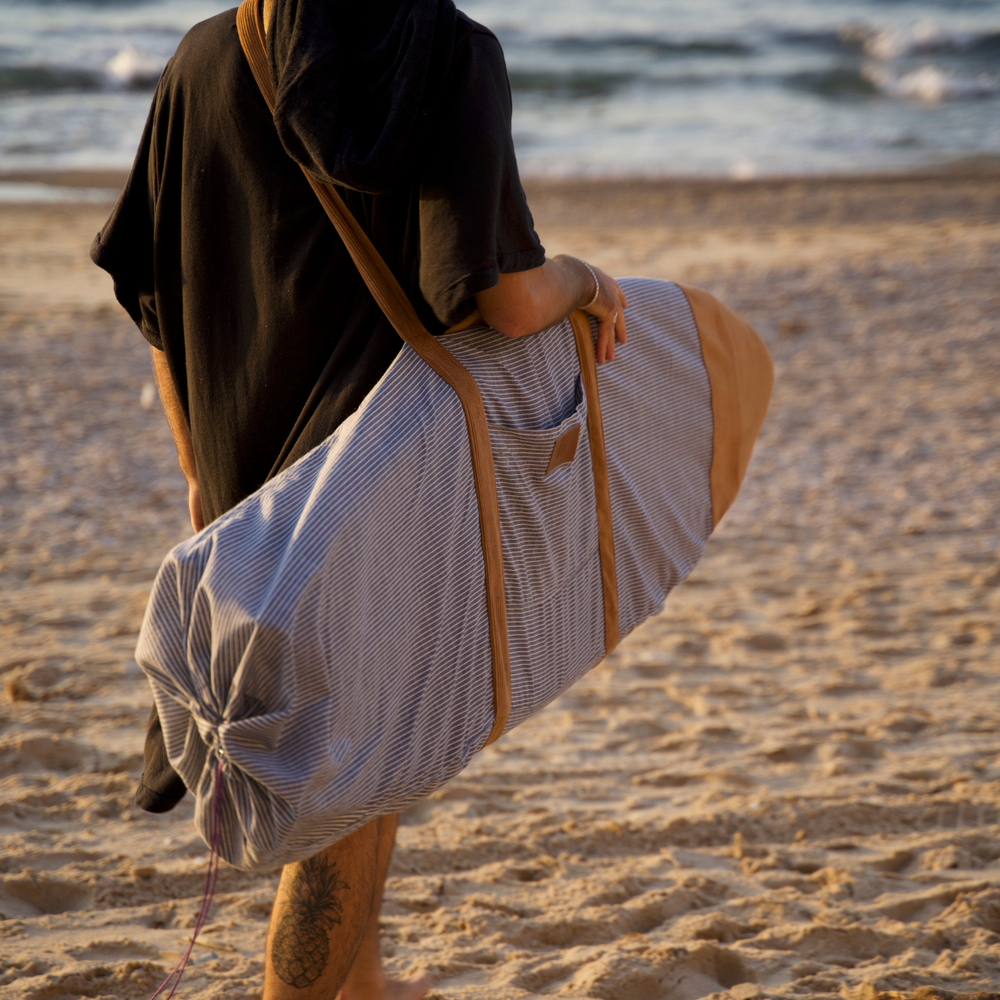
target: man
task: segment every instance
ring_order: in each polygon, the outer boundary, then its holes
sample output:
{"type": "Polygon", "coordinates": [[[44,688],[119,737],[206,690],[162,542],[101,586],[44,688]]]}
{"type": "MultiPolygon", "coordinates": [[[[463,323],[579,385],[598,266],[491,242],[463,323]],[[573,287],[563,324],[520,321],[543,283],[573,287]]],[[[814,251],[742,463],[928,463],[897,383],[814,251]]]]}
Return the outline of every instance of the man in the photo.
{"type": "MultiPolygon", "coordinates": [[[[599,319],[598,361],[613,357],[615,338],[624,343],[624,297],[612,278],[572,257],[545,259],[519,180],[510,129],[511,99],[502,52],[493,34],[455,10],[451,0],[371,0],[362,6],[336,0],[266,0],[263,7],[269,65],[277,100],[272,118],[240,49],[232,10],[189,31],[160,80],[129,183],[91,251],[94,261],[114,276],[116,295],[151,345],[154,370],[187,485],[192,526],[198,531],[325,439],[360,403],[392,362],[402,343],[372,298],[303,176],[300,165],[324,182],[334,182],[433,334],[481,320],[512,338],[538,332],[582,305],[599,319]]],[[[427,979],[406,983],[389,980],[380,969],[377,912],[395,837],[396,817],[384,815],[314,857],[284,869],[268,933],[264,998],[417,998],[430,989],[427,979]]],[[[152,812],[173,808],[186,789],[169,764],[154,707],[137,803],[152,812]]]]}

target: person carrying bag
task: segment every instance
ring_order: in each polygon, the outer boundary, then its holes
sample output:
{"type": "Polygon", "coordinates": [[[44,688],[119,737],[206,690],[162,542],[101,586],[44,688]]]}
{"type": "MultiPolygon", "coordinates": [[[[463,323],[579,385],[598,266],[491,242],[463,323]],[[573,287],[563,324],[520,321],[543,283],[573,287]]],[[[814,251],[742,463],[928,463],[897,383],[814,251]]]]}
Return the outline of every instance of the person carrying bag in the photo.
{"type": "MultiPolygon", "coordinates": [[[[136,655],[156,695],[139,804],[161,810],[194,791],[198,828],[227,861],[251,869],[286,864],[269,934],[264,996],[381,995],[376,915],[399,809],[447,781],[480,748],[551,700],[658,607],[694,563],[739,486],[771,391],[770,361],[753,331],[705,293],[638,278],[620,284],[573,257],[547,261],[531,225],[510,142],[509,91],[497,40],[445,1],[375,4],[364,28],[346,6],[278,1],[270,13],[249,1],[191,31],[161,80],[133,175],[92,254],[116,278],[116,293],[154,347],[154,363],[190,488],[193,524],[206,529],[170,553],[156,581],[136,655]]],[[[419,997],[427,983],[399,985],[419,997]]]]}

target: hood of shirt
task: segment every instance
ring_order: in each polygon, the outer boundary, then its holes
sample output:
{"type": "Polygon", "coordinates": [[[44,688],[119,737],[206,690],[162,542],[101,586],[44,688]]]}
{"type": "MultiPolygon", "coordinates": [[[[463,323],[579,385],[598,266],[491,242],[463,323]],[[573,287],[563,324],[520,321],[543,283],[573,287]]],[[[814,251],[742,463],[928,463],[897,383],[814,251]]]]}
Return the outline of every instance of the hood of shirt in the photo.
{"type": "Polygon", "coordinates": [[[456,10],[452,0],[275,0],[267,33],[268,62],[276,96],[274,119],[281,141],[289,155],[318,178],[365,192],[383,193],[409,177],[418,161],[423,122],[427,121],[443,97],[443,86],[451,61],[456,25],[456,10]]]}

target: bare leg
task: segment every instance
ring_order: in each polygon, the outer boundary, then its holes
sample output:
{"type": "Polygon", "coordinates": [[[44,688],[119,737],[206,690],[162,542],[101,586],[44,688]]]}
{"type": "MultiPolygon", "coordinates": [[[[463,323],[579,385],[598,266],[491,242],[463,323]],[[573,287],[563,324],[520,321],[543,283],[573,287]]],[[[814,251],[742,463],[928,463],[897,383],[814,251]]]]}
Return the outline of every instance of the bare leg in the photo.
{"type": "Polygon", "coordinates": [[[413,981],[401,981],[389,979],[382,970],[379,937],[379,911],[386,878],[393,850],[399,814],[392,814],[379,818],[377,879],[375,889],[375,895],[367,927],[354,961],[340,994],[340,1000],[418,1000],[428,992],[432,985],[430,979],[425,976],[413,981]]]}
{"type": "Polygon", "coordinates": [[[376,911],[380,851],[378,818],[308,860],[284,866],[269,927],[266,949],[263,1000],[331,1000],[344,984],[373,915],[376,911]]]}

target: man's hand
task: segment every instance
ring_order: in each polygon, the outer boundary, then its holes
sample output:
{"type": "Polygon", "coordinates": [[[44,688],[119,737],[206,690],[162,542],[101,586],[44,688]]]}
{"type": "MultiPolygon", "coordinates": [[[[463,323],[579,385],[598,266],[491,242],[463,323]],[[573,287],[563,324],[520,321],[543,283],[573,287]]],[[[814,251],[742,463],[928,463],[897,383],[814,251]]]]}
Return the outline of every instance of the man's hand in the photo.
{"type": "Polygon", "coordinates": [[[602,364],[607,360],[614,361],[615,342],[626,344],[626,333],[624,311],[628,304],[623,292],[617,282],[595,265],[590,265],[597,277],[600,291],[597,300],[584,311],[598,319],[598,335],[596,347],[597,364],[602,364]]]}
{"type": "Polygon", "coordinates": [[[617,283],[600,269],[590,267],[578,258],[561,254],[538,267],[524,271],[500,274],[498,284],[476,295],[476,303],[483,321],[508,337],[517,338],[536,333],[562,320],[583,303],[590,302],[597,290],[597,299],[585,310],[598,319],[597,362],[614,359],[614,342],[626,343],[624,312],[627,302],[617,283]],[[598,282],[598,289],[593,288],[595,276],[598,282]]]}

